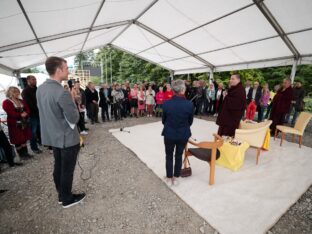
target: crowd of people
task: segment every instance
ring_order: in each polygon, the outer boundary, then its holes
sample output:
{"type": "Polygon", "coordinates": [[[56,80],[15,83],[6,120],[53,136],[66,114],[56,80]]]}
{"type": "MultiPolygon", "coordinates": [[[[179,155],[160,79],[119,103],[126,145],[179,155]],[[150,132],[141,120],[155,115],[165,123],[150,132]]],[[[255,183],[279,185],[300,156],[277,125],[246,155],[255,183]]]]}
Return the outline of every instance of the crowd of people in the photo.
{"type": "MultiPolygon", "coordinates": [[[[136,83],[132,85],[127,80],[123,84],[113,83],[112,85],[102,84],[98,92],[94,84],[90,81],[84,91],[80,86],[79,81],[70,81],[69,85],[65,85],[65,88],[70,91],[75,102],[81,114],[81,118],[84,118],[85,110],[92,124],[99,123],[98,118],[99,108],[101,112],[102,123],[113,120],[117,121],[129,117],[140,117],[145,116],[150,117],[154,116],[158,117],[162,117],[162,106],[164,102],[171,99],[174,94],[169,83],[163,83],[158,85],[154,82],[149,83],[145,81],[139,84],[136,83]]],[[[245,84],[246,105],[244,109],[244,117],[249,120],[261,122],[265,119],[269,119],[273,104],[273,99],[276,94],[283,90],[285,86],[290,87],[291,91],[286,95],[291,103],[290,107],[286,105],[286,115],[284,112],[284,122],[289,122],[292,111],[294,116],[291,120],[291,125],[294,125],[299,112],[303,110],[304,100],[304,91],[301,82],[296,82],[292,86],[290,80],[286,79],[286,84],[276,85],[271,91],[267,83],[261,85],[256,80],[252,85],[249,79],[245,84]]],[[[230,82],[226,87],[223,83],[217,83],[215,80],[210,83],[202,80],[191,83],[187,80],[184,81],[186,87],[185,94],[186,99],[192,102],[194,110],[194,114],[199,116],[208,115],[217,117],[222,109],[223,103],[231,86],[230,82]]],[[[81,131],[84,132],[85,128],[83,125],[84,121],[81,121],[81,131]]]]}
{"type": "Polygon", "coordinates": [[[291,112],[295,112],[290,123],[293,126],[299,113],[304,110],[304,92],[301,82],[296,82],[293,86],[290,79],[286,78],[281,85],[277,85],[271,91],[267,83],[261,85],[257,80],[252,83],[247,79],[244,87],[239,74],[233,74],[228,84],[218,83],[216,81],[206,82],[202,80],[190,82],[186,80],[176,80],[171,83],[165,83],[146,82],[130,84],[129,80],[123,83],[101,84],[99,91],[91,81],[83,90],[79,80],[68,80],[68,69],[66,60],[56,57],[49,57],[46,62],[46,68],[51,78],[46,81],[37,90],[36,77],[31,75],[27,77],[27,85],[22,92],[16,87],[9,87],[6,94],[7,99],[3,101],[2,106],[7,115],[8,139],[0,125],[0,147],[4,150],[7,161],[11,167],[23,165],[14,161],[14,151],[11,144],[14,146],[21,159],[28,159],[34,157],[28,152],[27,142],[30,141],[30,147],[33,153],[41,155],[40,145],[47,146],[52,150],[55,159],[54,172],[54,181],[59,197],[59,201],[66,208],[81,201],[86,194],[72,194],[71,189],[74,169],[79,149],[79,136],[88,134],[86,116],[92,125],[100,123],[99,116],[103,122],[123,120],[125,118],[154,117],[161,117],[164,125],[163,135],[165,138],[167,179],[175,185],[180,174],[182,153],[186,143],[191,134],[190,128],[194,115],[208,115],[217,117],[216,122],[219,126],[218,135],[223,136],[233,136],[242,119],[259,122],[268,119],[272,120],[271,130],[273,134],[276,126],[290,121],[291,112]],[[173,155],[175,147],[175,166],[173,172],[173,155]],[[183,121],[177,119],[178,112],[183,121]],[[61,84],[67,82],[66,86],[61,84]]]}
{"type": "MultiPolygon", "coordinates": [[[[78,79],[74,81],[70,80],[63,88],[70,93],[79,113],[79,120],[77,124],[80,134],[84,135],[88,134],[85,117],[86,115],[91,124],[99,123],[99,115],[103,123],[113,120],[117,121],[129,117],[134,117],[138,118],[143,116],[152,117],[161,117],[163,112],[162,107],[164,102],[170,100],[174,94],[169,83],[164,82],[158,85],[154,82],[149,83],[145,81],[139,84],[135,83],[132,86],[127,80],[122,84],[114,83],[111,85],[105,84],[101,84],[98,91],[92,81],[83,89],[78,79]]],[[[296,82],[292,85],[290,79],[285,79],[283,84],[274,86],[274,88],[270,90],[267,83],[260,85],[258,81],[251,82],[247,80],[244,87],[245,93],[245,100],[241,103],[245,105],[244,109],[243,118],[254,121],[262,122],[265,119],[273,119],[272,132],[274,132],[276,125],[290,122],[290,126],[294,126],[297,116],[304,108],[304,90],[300,81],[296,82]]],[[[3,103],[3,108],[6,112],[8,116],[9,136],[11,144],[14,144],[17,152],[21,158],[26,159],[33,157],[28,151],[25,143],[30,139],[30,148],[35,154],[39,154],[43,151],[37,146],[41,144],[39,111],[37,105],[36,93],[37,89],[36,84],[36,78],[33,76],[27,76],[27,85],[20,94],[18,87],[10,87],[7,91],[7,98],[3,103]]],[[[204,80],[190,82],[185,79],[185,98],[192,102],[195,116],[209,115],[217,117],[221,112],[223,106],[232,84],[226,85],[213,81],[207,84],[204,80]]],[[[234,116],[226,114],[223,122],[231,122],[230,118],[234,116]]],[[[233,101],[229,101],[231,106],[236,106],[233,101]]]]}

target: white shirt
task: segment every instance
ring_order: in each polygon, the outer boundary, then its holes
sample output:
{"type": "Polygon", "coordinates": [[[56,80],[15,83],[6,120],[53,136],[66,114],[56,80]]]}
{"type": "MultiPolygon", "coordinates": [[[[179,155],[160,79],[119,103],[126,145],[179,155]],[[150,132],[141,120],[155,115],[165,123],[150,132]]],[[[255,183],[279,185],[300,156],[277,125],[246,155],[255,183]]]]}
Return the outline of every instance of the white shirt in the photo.
{"type": "Polygon", "coordinates": [[[246,96],[246,100],[247,99],[250,88],[250,85],[249,87],[245,87],[246,96]]]}
{"type": "Polygon", "coordinates": [[[222,90],[220,89],[218,89],[217,94],[217,100],[219,100],[222,93],[222,90]]]}

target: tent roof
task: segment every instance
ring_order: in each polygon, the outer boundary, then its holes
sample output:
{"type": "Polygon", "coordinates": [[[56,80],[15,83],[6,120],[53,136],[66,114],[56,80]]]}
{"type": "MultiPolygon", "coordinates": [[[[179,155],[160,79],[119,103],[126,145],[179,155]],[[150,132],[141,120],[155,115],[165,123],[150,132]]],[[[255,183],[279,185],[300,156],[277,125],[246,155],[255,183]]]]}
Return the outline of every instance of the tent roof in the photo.
{"type": "Polygon", "coordinates": [[[67,57],[85,51],[107,45],[112,46],[159,65],[177,74],[198,72],[221,71],[289,65],[295,62],[299,64],[312,63],[312,0],[306,0],[217,0],[195,0],[189,1],[173,0],[54,0],[0,0],[0,72],[7,72],[37,65],[43,64],[47,56],[58,56],[67,57]]]}

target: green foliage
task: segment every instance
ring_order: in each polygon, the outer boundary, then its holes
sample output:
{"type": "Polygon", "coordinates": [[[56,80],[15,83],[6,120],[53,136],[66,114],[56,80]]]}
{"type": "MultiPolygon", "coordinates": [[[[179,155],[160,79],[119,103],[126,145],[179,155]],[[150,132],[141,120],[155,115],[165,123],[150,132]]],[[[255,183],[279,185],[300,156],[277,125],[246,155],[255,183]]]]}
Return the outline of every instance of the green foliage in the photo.
{"type": "Polygon", "coordinates": [[[43,72],[41,71],[36,67],[32,68],[30,68],[22,70],[21,73],[39,73],[43,72]]]}
{"type": "Polygon", "coordinates": [[[107,80],[110,81],[112,74],[112,82],[122,82],[128,79],[132,83],[145,81],[150,81],[161,82],[166,79],[169,75],[168,71],[154,64],[150,63],[126,53],[110,47],[100,48],[100,51],[96,54],[95,58],[95,62],[101,64],[103,71],[103,80],[107,80]]]}
{"type": "Polygon", "coordinates": [[[77,67],[82,70],[83,68],[83,63],[86,62],[92,62],[94,59],[94,55],[93,51],[88,51],[86,52],[82,52],[76,55],[74,59],[74,62],[77,67]]]}
{"type": "MultiPolygon", "coordinates": [[[[105,47],[100,49],[98,53],[94,55],[93,51],[82,53],[76,56],[75,61],[76,65],[80,66],[85,61],[89,62],[92,64],[101,64],[103,73],[101,78],[105,81],[107,80],[110,84],[111,76],[113,82],[123,82],[128,79],[132,83],[145,81],[154,81],[158,83],[165,82],[170,75],[168,71],[154,64],[148,62],[119,50],[109,47],[105,47]]],[[[218,82],[222,82],[225,86],[228,84],[231,74],[236,73],[240,74],[243,83],[245,83],[247,79],[251,81],[259,81],[261,84],[268,83],[271,90],[276,85],[282,83],[283,79],[290,76],[291,70],[291,66],[287,66],[285,67],[278,67],[259,69],[252,69],[228,72],[218,72],[214,73],[214,79],[218,82]]],[[[312,97],[312,65],[302,65],[297,68],[295,80],[301,81],[307,94],[312,97]]],[[[175,79],[187,79],[191,81],[198,80],[209,81],[209,73],[199,73],[197,74],[188,74],[175,76],[175,79]]],[[[93,79],[97,81],[97,77],[93,79]]]]}
{"type": "Polygon", "coordinates": [[[305,111],[310,112],[312,112],[312,98],[310,97],[304,99],[305,105],[305,111]]]}
{"type": "Polygon", "coordinates": [[[101,78],[97,76],[92,76],[90,77],[91,83],[92,81],[95,85],[99,85],[101,82],[101,78]]]}

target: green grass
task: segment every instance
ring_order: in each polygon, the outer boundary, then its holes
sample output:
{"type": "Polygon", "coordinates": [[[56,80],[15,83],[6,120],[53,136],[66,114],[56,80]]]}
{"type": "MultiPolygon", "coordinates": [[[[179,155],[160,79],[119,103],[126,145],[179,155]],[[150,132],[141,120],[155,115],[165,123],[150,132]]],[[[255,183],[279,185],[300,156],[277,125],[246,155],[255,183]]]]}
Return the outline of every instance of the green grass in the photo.
{"type": "Polygon", "coordinates": [[[305,111],[310,112],[312,112],[312,97],[307,97],[304,99],[305,105],[305,111]]]}

